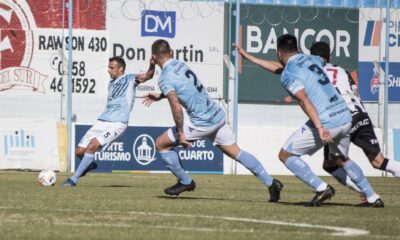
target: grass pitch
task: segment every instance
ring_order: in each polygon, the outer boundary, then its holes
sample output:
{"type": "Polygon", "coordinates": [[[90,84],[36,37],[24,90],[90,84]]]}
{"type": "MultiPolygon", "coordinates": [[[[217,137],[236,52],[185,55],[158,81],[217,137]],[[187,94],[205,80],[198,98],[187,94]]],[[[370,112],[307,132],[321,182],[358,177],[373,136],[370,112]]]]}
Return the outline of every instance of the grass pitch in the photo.
{"type": "Polygon", "coordinates": [[[353,206],[359,202],[359,195],[336,183],[331,177],[323,178],[336,188],[336,196],[321,207],[312,208],[304,206],[314,195],[311,189],[292,176],[277,176],[285,185],[280,202],[274,204],[267,201],[269,197],[267,189],[253,176],[213,175],[192,175],[198,185],[194,192],[184,193],[179,197],[167,197],[162,190],[176,182],[172,174],[164,174],[94,173],[82,178],[77,188],[62,188],[61,183],[68,175],[58,174],[58,183],[53,187],[41,187],[36,180],[38,172],[0,172],[0,239],[144,239],[210,239],[258,239],[400,239],[400,180],[393,178],[368,178],[372,185],[385,201],[385,209],[357,208],[353,206]]]}

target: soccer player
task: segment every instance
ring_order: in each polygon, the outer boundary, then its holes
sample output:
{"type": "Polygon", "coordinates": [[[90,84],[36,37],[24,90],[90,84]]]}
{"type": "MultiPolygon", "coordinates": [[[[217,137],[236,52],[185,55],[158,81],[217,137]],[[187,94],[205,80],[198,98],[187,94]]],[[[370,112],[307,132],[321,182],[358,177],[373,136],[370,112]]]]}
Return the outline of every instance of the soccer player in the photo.
{"type": "MultiPolygon", "coordinates": [[[[383,156],[380,149],[379,143],[375,134],[373,126],[368,114],[358,96],[357,87],[351,76],[341,67],[330,63],[330,47],[328,43],[324,42],[315,42],[310,49],[311,54],[322,57],[325,63],[324,68],[330,80],[345,100],[349,109],[352,114],[352,126],[350,132],[350,140],[357,146],[361,148],[374,168],[387,171],[391,173],[396,177],[400,177],[400,163],[395,161],[391,161],[383,156]]],[[[329,150],[325,146],[324,153],[324,169],[337,179],[341,183],[359,192],[359,190],[347,175],[343,169],[338,167],[334,161],[329,161],[329,150]]]]}
{"type": "Polygon", "coordinates": [[[277,55],[281,65],[273,61],[269,61],[256,58],[247,53],[237,45],[239,53],[247,59],[272,72],[277,73],[282,72],[281,81],[286,90],[296,99],[303,110],[309,118],[309,121],[293,134],[287,141],[282,148],[279,154],[279,158],[285,165],[290,170],[300,179],[308,185],[315,189],[316,194],[309,204],[311,206],[318,206],[326,200],[331,198],[335,194],[335,190],[313,173],[307,164],[302,160],[301,156],[307,154],[312,155],[325,144],[329,144],[330,153],[336,155],[333,157],[338,163],[348,173],[352,171],[351,178],[354,182],[362,191],[369,203],[377,203],[376,207],[383,207],[383,203],[380,197],[373,190],[368,181],[364,176],[362,170],[352,161],[348,159],[349,136],[349,132],[351,124],[351,115],[346,106],[345,102],[332,85],[323,70],[323,62],[321,58],[313,56],[309,56],[299,53],[297,46],[297,38],[289,34],[284,34],[278,38],[277,55]]]}
{"type": "Polygon", "coordinates": [[[76,186],[79,178],[85,175],[89,171],[98,167],[94,160],[94,154],[99,149],[104,150],[117,138],[126,130],[128,124],[130,112],[132,110],[135,98],[136,86],[152,78],[155,70],[155,62],[151,58],[149,68],[147,72],[143,74],[125,74],[125,70],[126,64],[123,58],[119,57],[113,57],[109,59],[108,72],[111,78],[108,84],[108,94],[106,107],[92,127],[88,130],[79,143],[75,154],[82,159],[81,163],[75,172],[71,177],[64,181],[63,186],[70,187],[76,186]]]}
{"type": "Polygon", "coordinates": [[[270,196],[269,202],[278,202],[283,185],[279,180],[271,178],[259,161],[251,154],[239,148],[230,127],[226,122],[226,118],[224,110],[215,102],[210,98],[201,82],[193,71],[186,63],[172,58],[170,44],[165,40],[159,39],[152,44],[152,54],[157,64],[162,70],[158,83],[162,93],[150,93],[143,102],[146,106],[150,106],[152,102],[167,98],[169,102],[176,127],[170,128],[158,137],[156,141],[156,147],[167,167],[178,179],[176,184],[165,189],[164,192],[169,195],[178,195],[183,192],[188,191],[193,191],[197,185],[181,166],[178,154],[171,148],[181,145],[185,148],[189,148],[194,140],[207,137],[212,141],[228,156],[244,165],[249,170],[264,184],[268,187],[270,196]],[[186,110],[188,117],[184,117],[182,107],[186,110]]]}

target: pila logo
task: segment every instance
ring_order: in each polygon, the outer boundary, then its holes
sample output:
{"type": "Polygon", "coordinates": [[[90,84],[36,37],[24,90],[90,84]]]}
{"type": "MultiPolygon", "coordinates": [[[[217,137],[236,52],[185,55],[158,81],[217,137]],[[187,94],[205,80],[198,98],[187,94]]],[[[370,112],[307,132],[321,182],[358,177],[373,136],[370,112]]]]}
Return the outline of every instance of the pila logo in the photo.
{"type": "Polygon", "coordinates": [[[32,29],[35,28],[35,21],[28,5],[25,0],[14,1],[12,0],[0,0],[0,54],[0,69],[4,69],[10,67],[15,67],[20,66],[25,67],[29,67],[31,61],[33,49],[33,36],[32,29]]]}

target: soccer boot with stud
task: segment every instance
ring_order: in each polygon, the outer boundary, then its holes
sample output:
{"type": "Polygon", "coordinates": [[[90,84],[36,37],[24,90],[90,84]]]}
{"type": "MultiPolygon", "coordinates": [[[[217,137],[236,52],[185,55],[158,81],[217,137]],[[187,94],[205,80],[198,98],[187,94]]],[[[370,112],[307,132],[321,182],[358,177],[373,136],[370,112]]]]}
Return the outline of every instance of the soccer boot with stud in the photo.
{"type": "Polygon", "coordinates": [[[335,190],[332,186],[328,185],[326,189],[322,191],[316,192],[316,194],[313,199],[312,199],[310,203],[307,204],[307,206],[319,206],[325,201],[332,198],[335,194],[335,190]]]}
{"type": "Polygon", "coordinates": [[[367,201],[364,202],[357,205],[357,207],[361,207],[374,208],[384,208],[384,203],[382,199],[380,198],[378,198],[375,202],[371,203],[367,201]]]}
{"type": "Polygon", "coordinates": [[[69,178],[64,181],[62,186],[65,187],[76,187],[77,184],[69,178]]]}
{"type": "Polygon", "coordinates": [[[194,190],[196,186],[195,182],[192,180],[190,184],[187,185],[183,184],[178,180],[178,182],[174,185],[170,187],[165,189],[164,192],[169,195],[178,195],[183,192],[188,191],[194,191],[194,190]]]}
{"type": "Polygon", "coordinates": [[[280,198],[280,193],[282,190],[284,186],[279,180],[275,179],[273,179],[272,185],[268,187],[270,196],[269,202],[278,202],[280,198]]]}

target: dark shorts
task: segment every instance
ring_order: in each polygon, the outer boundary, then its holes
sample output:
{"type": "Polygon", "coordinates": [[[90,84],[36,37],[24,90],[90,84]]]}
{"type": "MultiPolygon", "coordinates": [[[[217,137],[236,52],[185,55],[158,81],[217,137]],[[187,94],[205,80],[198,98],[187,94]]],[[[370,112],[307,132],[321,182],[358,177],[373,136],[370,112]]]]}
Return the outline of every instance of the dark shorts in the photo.
{"type": "MultiPolygon", "coordinates": [[[[371,120],[367,113],[362,112],[352,116],[352,126],[350,132],[350,141],[362,149],[365,154],[368,158],[375,158],[376,156],[381,150],[376,136],[374,130],[371,120]]],[[[328,159],[329,152],[326,148],[328,147],[325,145],[324,154],[324,159],[328,159]]]]}

